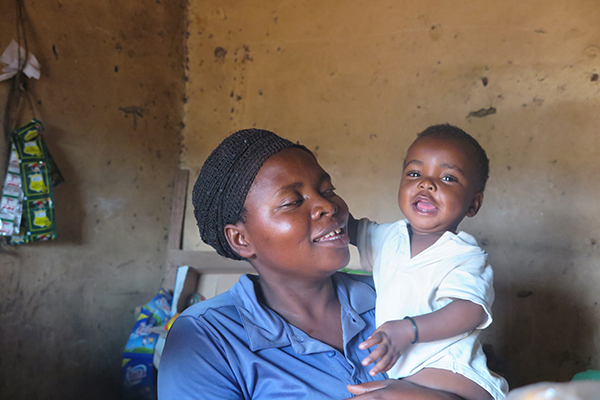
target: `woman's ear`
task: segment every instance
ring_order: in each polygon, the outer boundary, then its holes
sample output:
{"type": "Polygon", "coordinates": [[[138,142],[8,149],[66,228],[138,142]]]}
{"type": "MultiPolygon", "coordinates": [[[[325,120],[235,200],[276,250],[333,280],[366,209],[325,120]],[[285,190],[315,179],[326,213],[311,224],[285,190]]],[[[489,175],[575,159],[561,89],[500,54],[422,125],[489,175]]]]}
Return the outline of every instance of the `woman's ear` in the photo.
{"type": "Polygon", "coordinates": [[[240,221],[236,224],[227,224],[224,229],[225,236],[231,248],[239,255],[244,258],[251,258],[254,254],[252,247],[249,242],[247,238],[248,235],[243,224],[240,221]]]}
{"type": "Polygon", "coordinates": [[[468,209],[467,208],[466,216],[469,217],[474,217],[478,212],[483,202],[484,197],[483,192],[477,192],[471,202],[468,209]]]}

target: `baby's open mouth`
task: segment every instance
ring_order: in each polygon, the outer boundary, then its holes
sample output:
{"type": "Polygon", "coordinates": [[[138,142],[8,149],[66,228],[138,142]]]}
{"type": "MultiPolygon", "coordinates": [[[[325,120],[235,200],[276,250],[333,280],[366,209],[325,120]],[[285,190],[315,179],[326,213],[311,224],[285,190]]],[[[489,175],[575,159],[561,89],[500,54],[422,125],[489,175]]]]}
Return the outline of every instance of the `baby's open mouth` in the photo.
{"type": "Polygon", "coordinates": [[[418,201],[417,201],[415,205],[418,211],[425,212],[431,212],[436,210],[437,208],[431,203],[428,200],[422,199],[418,201]]]}

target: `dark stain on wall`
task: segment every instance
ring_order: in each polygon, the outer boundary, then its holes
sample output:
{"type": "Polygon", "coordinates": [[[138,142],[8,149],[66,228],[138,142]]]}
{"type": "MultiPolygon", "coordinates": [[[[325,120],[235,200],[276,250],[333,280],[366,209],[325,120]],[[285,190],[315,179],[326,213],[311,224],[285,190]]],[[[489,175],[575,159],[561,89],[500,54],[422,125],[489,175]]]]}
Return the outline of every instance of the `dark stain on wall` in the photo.
{"type": "Polygon", "coordinates": [[[214,55],[217,60],[224,60],[226,53],[227,55],[227,50],[222,47],[216,47],[214,51],[214,55]]]}
{"type": "Polygon", "coordinates": [[[126,107],[119,107],[119,110],[123,112],[127,115],[129,114],[133,115],[133,130],[136,130],[137,124],[137,117],[143,118],[143,116],[144,108],[143,108],[139,106],[130,106],[126,107]]]}
{"type": "Polygon", "coordinates": [[[496,114],[496,108],[492,107],[489,108],[485,109],[483,109],[483,108],[479,110],[470,112],[467,116],[466,118],[472,118],[470,117],[480,118],[487,117],[485,116],[496,114]]]}

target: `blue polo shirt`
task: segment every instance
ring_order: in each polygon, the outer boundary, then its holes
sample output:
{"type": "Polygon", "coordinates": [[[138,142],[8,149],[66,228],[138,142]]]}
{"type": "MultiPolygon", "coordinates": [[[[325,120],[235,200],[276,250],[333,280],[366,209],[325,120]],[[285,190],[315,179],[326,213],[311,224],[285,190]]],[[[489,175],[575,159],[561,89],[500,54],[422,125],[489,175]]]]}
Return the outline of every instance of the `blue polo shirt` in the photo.
{"type": "Polygon", "coordinates": [[[189,308],[178,317],[170,331],[162,354],[158,376],[158,396],[160,400],[207,399],[343,399],[351,396],[345,385],[388,378],[384,373],[372,378],[367,372],[375,365],[361,366],[361,360],[369,354],[369,350],[358,350],[358,344],[365,340],[375,329],[375,293],[371,277],[339,273],[332,276],[341,305],[341,317],[343,332],[344,355],[330,346],[312,338],[299,329],[289,324],[273,311],[257,300],[255,289],[259,276],[245,275],[227,292],[189,308]]]}

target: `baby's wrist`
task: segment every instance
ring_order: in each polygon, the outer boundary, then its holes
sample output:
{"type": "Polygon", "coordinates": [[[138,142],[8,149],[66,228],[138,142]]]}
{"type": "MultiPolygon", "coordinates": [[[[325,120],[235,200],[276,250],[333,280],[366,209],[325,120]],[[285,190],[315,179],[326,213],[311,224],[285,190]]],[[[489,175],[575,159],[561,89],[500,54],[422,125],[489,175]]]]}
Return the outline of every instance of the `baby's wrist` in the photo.
{"type": "Polygon", "coordinates": [[[411,344],[415,344],[418,342],[419,338],[419,334],[418,327],[415,321],[412,317],[408,316],[407,316],[403,319],[409,321],[412,326],[412,335],[411,344]]]}

